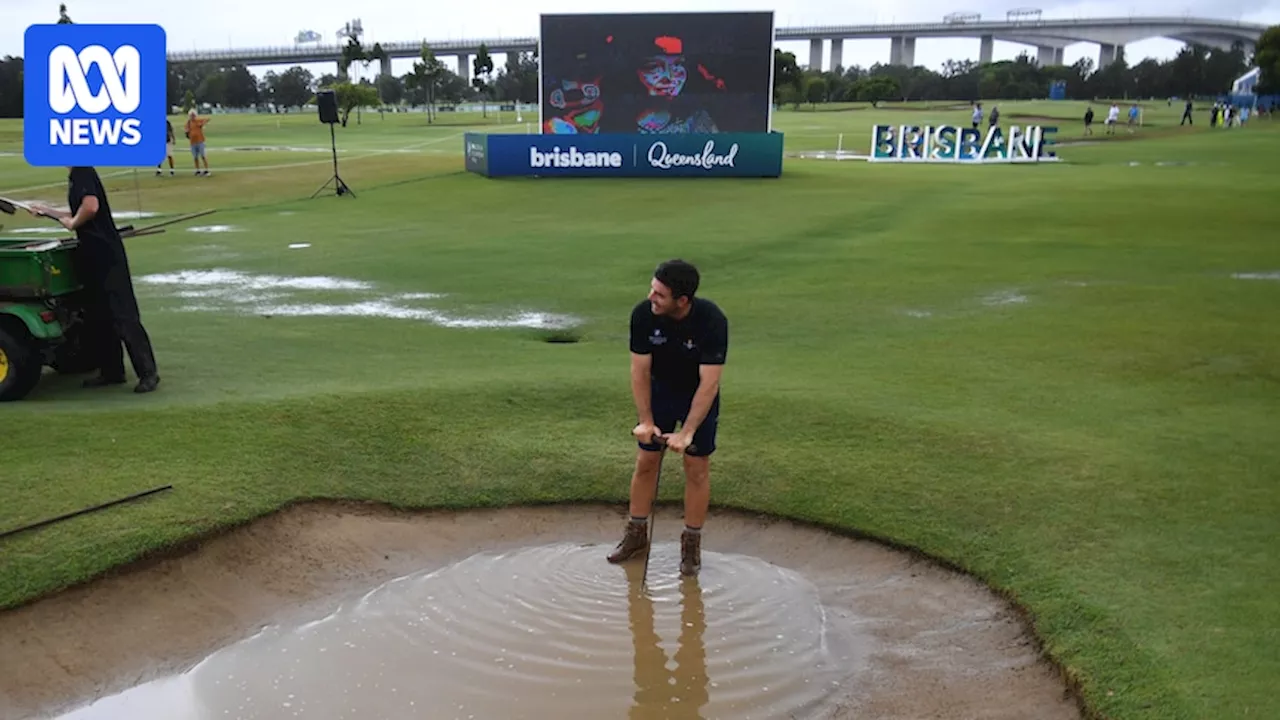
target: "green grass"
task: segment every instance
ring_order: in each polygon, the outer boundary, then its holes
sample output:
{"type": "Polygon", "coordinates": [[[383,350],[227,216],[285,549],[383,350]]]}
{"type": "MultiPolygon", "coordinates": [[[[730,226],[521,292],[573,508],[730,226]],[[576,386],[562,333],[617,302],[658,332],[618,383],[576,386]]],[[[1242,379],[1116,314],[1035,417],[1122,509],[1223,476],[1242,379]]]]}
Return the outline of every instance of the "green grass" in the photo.
{"type": "MultiPolygon", "coordinates": [[[[213,178],[114,174],[107,185],[115,208],[170,213],[216,206],[221,212],[195,222],[238,225],[244,232],[201,236],[181,229],[129,242],[134,275],[213,267],[285,275],[326,275],[375,282],[371,294],[446,292],[420,305],[464,314],[524,307],[582,317],[581,342],[549,345],[533,329],[451,329],[411,320],[241,315],[180,311],[183,300],[144,282],[137,286],[165,382],[154,396],[81,391],[74,379],[51,377],[28,402],[4,406],[1,530],[164,483],[174,492],[0,542],[0,608],[19,604],[195,534],[251,519],[298,498],[357,498],[408,506],[469,507],[539,502],[624,500],[633,452],[625,338],[627,315],[659,259],[682,255],[704,268],[704,293],[724,306],[733,327],[712,501],[890,538],[963,567],[1026,607],[1049,654],[1080,682],[1089,708],[1110,718],[1237,718],[1276,715],[1277,640],[1280,434],[1280,281],[1232,279],[1233,272],[1280,272],[1274,233],[1280,127],[1263,122],[1242,130],[1177,129],[1181,108],[1154,104],[1140,134],[1061,149],[1062,165],[1031,167],[902,166],[791,160],[775,181],[491,181],[462,172],[460,131],[486,125],[478,116],[428,128],[421,115],[373,117],[339,131],[343,176],[360,197],[307,199],[332,173],[325,154],[225,151],[246,144],[328,147],[328,131],[311,117],[219,116],[208,128],[213,178]]],[[[960,109],[779,112],[788,150],[866,148],[872,122],[966,122],[960,109]]],[[[58,200],[63,174],[0,155],[0,191],[49,184],[18,196],[58,200]]],[[[1083,103],[1001,103],[1004,113],[1079,118],[1083,103]]],[[[0,124],[0,152],[20,152],[20,123],[0,124]]],[[[1079,123],[1063,121],[1062,140],[1079,137],[1079,123]]],[[[35,221],[3,215],[9,230],[35,221]]]]}

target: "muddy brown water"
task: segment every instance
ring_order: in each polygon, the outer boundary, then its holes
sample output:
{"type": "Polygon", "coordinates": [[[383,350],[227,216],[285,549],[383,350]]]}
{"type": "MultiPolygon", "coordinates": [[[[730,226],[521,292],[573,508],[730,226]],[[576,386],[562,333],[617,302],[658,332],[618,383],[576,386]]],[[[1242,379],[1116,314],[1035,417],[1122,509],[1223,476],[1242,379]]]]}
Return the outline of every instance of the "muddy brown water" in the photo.
{"type": "Polygon", "coordinates": [[[603,559],[621,532],[624,515],[607,508],[561,508],[416,515],[323,505],[294,508],[204,544],[194,552],[154,563],[0,615],[0,717],[127,718],[658,718],[1079,718],[1078,710],[1054,671],[1041,660],[1017,616],[980,584],[877,545],[787,523],[713,511],[705,532],[702,574],[686,579],[678,576],[678,510],[659,511],[657,543],[644,587],[641,560],[614,567],[603,559]]]}

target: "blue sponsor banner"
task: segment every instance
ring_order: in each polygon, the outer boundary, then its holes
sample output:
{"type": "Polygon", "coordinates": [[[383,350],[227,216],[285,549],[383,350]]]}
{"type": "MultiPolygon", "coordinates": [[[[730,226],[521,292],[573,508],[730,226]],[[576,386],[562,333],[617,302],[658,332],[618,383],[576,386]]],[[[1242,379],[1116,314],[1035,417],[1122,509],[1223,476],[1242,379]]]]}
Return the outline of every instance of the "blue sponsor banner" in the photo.
{"type": "Polygon", "coordinates": [[[32,166],[154,166],[164,158],[167,135],[167,68],[165,31],[159,25],[95,24],[46,24],[27,27],[24,40],[24,157],[32,166]]]}
{"type": "Polygon", "coordinates": [[[469,133],[465,135],[466,169],[488,177],[520,176],[549,177],[779,177],[782,171],[783,137],[782,133],[735,133],[650,135],[604,134],[534,135],[469,133]]]}
{"type": "Polygon", "coordinates": [[[465,165],[467,171],[474,172],[487,176],[489,172],[487,154],[488,150],[486,136],[467,133],[465,137],[465,165]]]}

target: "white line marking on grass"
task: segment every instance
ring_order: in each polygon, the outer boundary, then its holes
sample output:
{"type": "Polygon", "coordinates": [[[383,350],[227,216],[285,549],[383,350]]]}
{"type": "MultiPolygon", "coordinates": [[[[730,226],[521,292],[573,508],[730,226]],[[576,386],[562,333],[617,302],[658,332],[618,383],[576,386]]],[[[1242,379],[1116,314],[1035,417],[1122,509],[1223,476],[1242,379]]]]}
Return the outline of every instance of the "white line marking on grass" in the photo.
{"type": "MultiPolygon", "coordinates": [[[[293,168],[318,165],[327,165],[332,163],[332,159],[301,162],[251,166],[234,166],[219,169],[219,173],[288,169],[293,168]]],[[[453,135],[422,142],[400,148],[371,151],[363,155],[356,155],[345,158],[343,162],[348,162],[397,153],[462,137],[464,133],[458,133],[453,135]]]]}
{"type": "MultiPolygon", "coordinates": [[[[460,138],[465,134],[460,132],[443,137],[415,143],[398,148],[370,151],[366,154],[347,157],[346,161],[360,160],[389,154],[400,153],[460,138]]],[[[284,169],[316,165],[331,164],[332,159],[254,166],[234,166],[219,169],[218,173],[284,169]]],[[[66,182],[60,182],[0,190],[0,195],[8,195],[52,188],[65,187],[66,182]]],[[[113,172],[99,174],[102,179],[114,178],[130,174],[135,170],[127,169],[113,172]]],[[[152,168],[139,168],[138,171],[150,171],[152,168]]]]}

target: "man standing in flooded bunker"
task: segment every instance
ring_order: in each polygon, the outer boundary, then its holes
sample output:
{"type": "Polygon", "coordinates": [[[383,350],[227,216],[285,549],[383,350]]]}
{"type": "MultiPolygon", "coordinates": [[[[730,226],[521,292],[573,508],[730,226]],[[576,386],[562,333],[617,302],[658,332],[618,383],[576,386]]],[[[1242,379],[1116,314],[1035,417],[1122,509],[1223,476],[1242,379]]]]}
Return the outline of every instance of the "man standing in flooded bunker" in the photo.
{"type": "Polygon", "coordinates": [[[710,498],[709,460],[714,452],[720,405],[720,381],[727,354],[728,326],[726,316],[714,302],[696,296],[701,277],[695,266],[678,258],[659,264],[651,280],[649,296],[634,307],[630,318],[631,387],[639,421],[632,431],[639,447],[630,488],[630,518],[623,538],[608,559],[612,564],[624,561],[647,549],[649,516],[656,493],[658,474],[664,447],[682,455],[686,481],[684,501],[685,525],[681,540],[681,575],[696,576],[701,567],[700,540],[710,498]]]}

